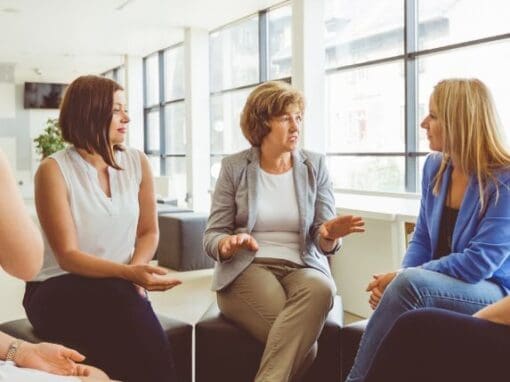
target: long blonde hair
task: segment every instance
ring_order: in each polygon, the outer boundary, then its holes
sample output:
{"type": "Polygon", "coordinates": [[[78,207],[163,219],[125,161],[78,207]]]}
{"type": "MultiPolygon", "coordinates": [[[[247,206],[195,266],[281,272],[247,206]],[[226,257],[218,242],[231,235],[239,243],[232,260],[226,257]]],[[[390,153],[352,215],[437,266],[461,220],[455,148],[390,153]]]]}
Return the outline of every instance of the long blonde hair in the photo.
{"type": "Polygon", "coordinates": [[[450,159],[454,157],[456,166],[463,172],[477,177],[481,211],[485,210],[485,201],[484,190],[489,182],[493,181],[496,187],[496,192],[499,193],[496,171],[510,166],[510,152],[503,142],[501,126],[490,91],[484,83],[477,79],[447,79],[438,83],[435,87],[431,97],[437,108],[437,115],[443,129],[443,159],[435,178],[433,191],[435,195],[439,193],[442,177],[450,159]]]}

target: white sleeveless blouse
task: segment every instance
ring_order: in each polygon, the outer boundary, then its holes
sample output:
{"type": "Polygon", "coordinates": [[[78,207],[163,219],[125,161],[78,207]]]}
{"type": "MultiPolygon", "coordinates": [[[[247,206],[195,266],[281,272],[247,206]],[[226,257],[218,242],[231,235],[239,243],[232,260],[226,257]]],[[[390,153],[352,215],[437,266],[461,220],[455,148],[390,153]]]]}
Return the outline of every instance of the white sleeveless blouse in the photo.
{"type": "MultiPolygon", "coordinates": [[[[110,180],[111,198],[106,195],[100,186],[97,172],[95,168],[81,157],[74,147],[70,147],[54,154],[49,157],[57,162],[67,185],[68,200],[76,232],[79,249],[88,254],[120,263],[129,263],[134,249],[139,213],[138,195],[142,176],[141,169],[140,154],[137,150],[128,148],[123,151],[116,151],[116,160],[122,170],[108,168],[110,180]]],[[[44,234],[45,249],[44,260],[42,270],[33,281],[43,281],[49,278],[67,273],[59,265],[45,235],[44,234]]]]}

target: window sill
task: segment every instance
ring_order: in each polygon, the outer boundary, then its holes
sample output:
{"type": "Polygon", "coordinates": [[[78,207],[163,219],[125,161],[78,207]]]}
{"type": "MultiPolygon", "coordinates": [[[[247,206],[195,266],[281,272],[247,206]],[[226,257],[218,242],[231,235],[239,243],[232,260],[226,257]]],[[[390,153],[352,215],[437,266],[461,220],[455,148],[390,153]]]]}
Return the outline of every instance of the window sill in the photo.
{"type": "Polygon", "coordinates": [[[392,222],[396,221],[415,222],[419,212],[420,200],[418,195],[394,196],[383,196],[376,194],[363,194],[344,192],[335,192],[335,197],[337,214],[347,214],[360,216],[364,218],[380,220],[392,222]]]}

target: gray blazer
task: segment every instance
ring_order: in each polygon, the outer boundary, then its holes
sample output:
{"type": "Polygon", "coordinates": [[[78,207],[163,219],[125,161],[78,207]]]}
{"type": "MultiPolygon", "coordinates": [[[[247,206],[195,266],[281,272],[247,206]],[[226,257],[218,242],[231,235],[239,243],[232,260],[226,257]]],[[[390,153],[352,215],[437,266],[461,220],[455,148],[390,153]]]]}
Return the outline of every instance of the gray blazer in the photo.
{"type": "MultiPolygon", "coordinates": [[[[257,191],[260,168],[259,160],[260,150],[254,147],[222,159],[222,166],[213,197],[211,210],[204,236],[203,243],[205,252],[216,261],[212,284],[212,289],[217,291],[226,287],[254,261],[255,253],[242,248],[229,261],[220,261],[218,243],[225,236],[238,233],[251,233],[254,226],[257,213],[258,195],[257,191]]],[[[301,258],[306,265],[316,269],[331,277],[329,266],[325,255],[331,254],[322,252],[319,245],[319,228],[322,223],[336,216],[332,186],[326,166],[324,156],[303,150],[295,150],[292,154],[293,159],[294,179],[300,219],[300,244],[301,258]]]]}

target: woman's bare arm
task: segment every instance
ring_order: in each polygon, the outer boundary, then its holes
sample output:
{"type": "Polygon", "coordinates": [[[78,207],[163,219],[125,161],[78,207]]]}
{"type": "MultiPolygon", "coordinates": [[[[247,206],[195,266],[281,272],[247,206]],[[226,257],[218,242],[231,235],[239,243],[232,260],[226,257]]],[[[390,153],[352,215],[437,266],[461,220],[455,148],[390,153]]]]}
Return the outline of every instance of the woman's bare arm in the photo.
{"type": "Polygon", "coordinates": [[[474,316],[475,317],[488,320],[497,323],[506,325],[510,325],[510,295],[500,300],[495,303],[489,305],[475,313],[474,316]]]}
{"type": "Polygon", "coordinates": [[[35,176],[35,199],[38,217],[42,228],[61,268],[68,272],[90,277],[123,277],[123,272],[125,265],[106,260],[84,252],[79,249],[76,228],[72,216],[67,196],[67,189],[64,178],[55,160],[48,158],[41,163],[35,176]]]}
{"type": "Polygon", "coordinates": [[[149,290],[166,290],[176,285],[174,280],[159,277],[156,275],[165,275],[168,271],[159,267],[146,264],[123,264],[100,258],[92,254],[84,252],[79,248],[76,229],[67,198],[67,186],[56,161],[52,159],[47,159],[40,164],[35,179],[35,197],[38,216],[49,243],[61,268],[68,272],[88,277],[100,278],[105,277],[113,277],[126,279],[149,290]]]}
{"type": "Polygon", "coordinates": [[[0,152],[0,264],[4,270],[13,276],[25,280],[30,280],[35,276],[42,266],[43,250],[43,244],[41,234],[29,214],[18,191],[16,183],[6,158],[2,152],[0,152]]]}
{"type": "Polygon", "coordinates": [[[137,229],[137,236],[135,245],[135,249],[131,263],[134,264],[147,264],[153,257],[158,245],[159,237],[159,231],[156,207],[156,201],[154,189],[154,181],[149,162],[145,154],[139,153],[141,162],[142,178],[140,186],[139,197],[140,214],[137,229]]]}

